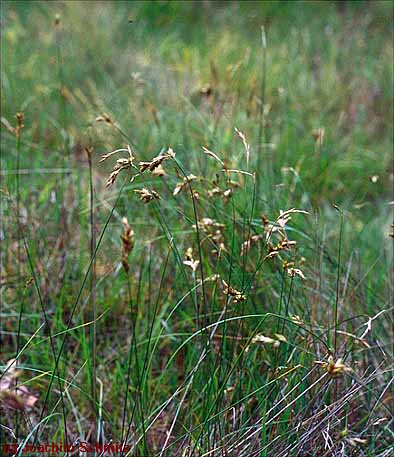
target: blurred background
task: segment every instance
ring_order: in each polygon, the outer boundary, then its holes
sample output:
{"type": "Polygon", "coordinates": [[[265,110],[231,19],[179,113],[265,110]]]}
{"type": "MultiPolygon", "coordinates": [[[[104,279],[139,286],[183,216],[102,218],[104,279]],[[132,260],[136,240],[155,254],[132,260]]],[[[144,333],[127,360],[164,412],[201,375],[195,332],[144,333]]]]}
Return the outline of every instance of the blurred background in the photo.
{"type": "MultiPolygon", "coordinates": [[[[254,2],[186,1],[124,2],[120,1],[6,2],[2,4],[2,110],[4,118],[12,117],[17,110],[24,111],[31,142],[52,150],[49,155],[31,154],[26,160],[62,161],[55,151],[59,134],[67,137],[67,148],[74,158],[85,139],[87,126],[103,111],[110,113],[144,151],[156,149],[165,144],[181,145],[183,151],[205,144],[220,147],[226,155],[233,139],[232,130],[235,125],[245,131],[251,144],[257,148],[261,100],[262,64],[261,25],[266,33],[265,96],[266,142],[273,145],[266,147],[275,175],[284,167],[292,167],[302,174],[306,191],[341,202],[345,199],[357,204],[364,198],[373,200],[391,192],[392,102],[392,56],[393,10],[391,1],[270,1],[254,2]],[[316,142],[312,132],[324,128],[324,141],[318,160],[311,160],[316,142]],[[62,84],[62,104],[57,100],[59,84],[62,84]],[[55,14],[59,14],[59,26],[54,26],[55,14]],[[369,180],[369,176],[378,176],[376,183],[369,180]]],[[[111,132],[106,131],[103,138],[99,131],[93,140],[103,148],[112,147],[111,132]]]]}

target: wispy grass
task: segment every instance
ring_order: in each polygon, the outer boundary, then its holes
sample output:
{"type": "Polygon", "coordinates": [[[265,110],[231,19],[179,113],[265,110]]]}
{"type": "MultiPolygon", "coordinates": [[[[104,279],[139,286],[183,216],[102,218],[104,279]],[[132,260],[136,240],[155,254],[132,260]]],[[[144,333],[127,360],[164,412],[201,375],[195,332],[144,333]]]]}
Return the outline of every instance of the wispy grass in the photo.
{"type": "Polygon", "coordinates": [[[123,455],[158,456],[239,456],[336,455],[389,456],[394,410],[391,399],[393,364],[393,262],[391,232],[393,183],[392,148],[393,14],[389,2],[84,2],[2,2],[2,188],[1,317],[2,371],[0,382],[2,417],[0,443],[17,441],[21,455],[23,443],[76,442],[124,444],[123,455]]]}

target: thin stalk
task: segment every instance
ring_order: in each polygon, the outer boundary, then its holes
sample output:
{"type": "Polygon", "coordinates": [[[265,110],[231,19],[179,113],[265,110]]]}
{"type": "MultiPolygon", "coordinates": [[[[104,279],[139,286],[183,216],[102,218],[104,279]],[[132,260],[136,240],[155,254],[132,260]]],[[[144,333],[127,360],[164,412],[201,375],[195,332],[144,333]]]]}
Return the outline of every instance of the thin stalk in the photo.
{"type": "MultiPolygon", "coordinates": [[[[157,297],[153,314],[148,331],[147,347],[145,353],[143,366],[140,376],[139,373],[139,366],[137,358],[137,350],[136,339],[134,339],[136,363],[137,365],[137,374],[138,384],[136,388],[139,393],[139,405],[144,447],[144,452],[146,453],[148,449],[146,439],[145,420],[142,405],[142,386],[147,385],[146,377],[149,367],[149,357],[151,353],[151,344],[153,331],[156,318],[159,307],[159,305],[164,279],[168,264],[170,253],[172,252],[172,248],[170,245],[164,264],[157,297]]],[[[135,411],[135,407],[128,425],[128,430],[123,444],[127,443],[128,436],[130,432],[131,426],[135,411]]],[[[125,416],[125,412],[124,410],[122,430],[122,443],[123,441],[124,424],[125,416]]],[[[131,363],[131,348],[130,346],[129,360],[131,363]]]]}
{"type": "MultiPolygon", "coordinates": [[[[18,320],[17,339],[16,345],[15,364],[16,369],[18,369],[18,361],[19,363],[18,357],[20,349],[21,344],[20,343],[20,339],[24,309],[25,298],[27,290],[29,286],[30,280],[25,286],[22,297],[21,302],[18,320]]],[[[19,430],[20,422],[20,412],[18,409],[16,412],[16,422],[15,431],[16,441],[18,441],[19,430]]],[[[18,377],[15,380],[15,391],[18,387],[18,377]]]]}
{"type": "MultiPolygon", "coordinates": [[[[20,242],[21,238],[20,204],[21,199],[20,196],[20,169],[21,137],[21,133],[23,126],[23,113],[16,113],[17,125],[15,129],[16,139],[16,173],[15,177],[16,197],[17,232],[17,281],[20,285],[21,277],[21,261],[22,247],[20,242]]],[[[24,308],[24,301],[26,289],[25,287],[22,299],[19,316],[17,339],[17,348],[16,353],[18,354],[19,350],[21,325],[24,308]]],[[[16,438],[18,439],[20,420],[20,415],[19,411],[16,411],[16,438]]],[[[16,389],[17,387],[18,380],[16,377],[16,389]]],[[[16,368],[18,365],[18,360],[16,360],[16,368]]]]}
{"type": "MultiPolygon", "coordinates": [[[[281,315],[282,307],[283,300],[285,291],[285,270],[283,267],[282,271],[281,284],[281,290],[279,302],[278,306],[277,315],[281,315]]],[[[278,319],[276,329],[276,333],[279,333],[279,328],[280,322],[278,319]]]]}
{"type": "Polygon", "coordinates": [[[21,236],[20,221],[20,200],[21,202],[20,193],[20,166],[21,144],[21,133],[23,126],[22,122],[23,120],[23,113],[17,113],[16,118],[17,118],[16,137],[16,151],[17,155],[16,160],[16,174],[15,178],[16,192],[16,204],[17,222],[18,256],[18,280],[20,280],[21,268],[20,269],[21,255],[21,249],[20,240],[21,236]]]}
{"type": "MultiPolygon", "coordinates": [[[[58,372],[58,360],[56,356],[56,351],[47,311],[45,307],[34,265],[29,248],[28,247],[26,239],[22,229],[20,228],[21,239],[22,239],[31,272],[41,307],[42,312],[44,317],[45,325],[47,329],[51,348],[55,364],[51,377],[50,385],[52,385],[53,381],[56,376],[56,372],[58,372]]],[[[68,443],[68,436],[66,418],[66,413],[60,374],[57,376],[61,402],[62,413],[64,426],[65,444],[67,447],[68,443]]],[[[34,434],[34,445],[36,442],[40,426],[44,417],[45,408],[49,398],[49,389],[48,389],[37,427],[34,434]]],[[[12,200],[9,196],[11,206],[13,206],[12,200]]],[[[13,208],[17,218],[16,207],[13,208]]],[[[65,454],[69,455],[68,450],[65,454]]]]}
{"type": "Polygon", "coordinates": [[[265,144],[266,143],[265,139],[266,135],[264,123],[265,123],[265,118],[264,111],[266,92],[266,38],[265,29],[263,25],[261,28],[261,67],[262,75],[260,91],[260,106],[259,121],[258,144],[258,151],[257,174],[257,178],[258,180],[257,187],[260,192],[261,179],[261,175],[263,154],[263,139],[265,144]]]}
{"type": "MultiPolygon", "coordinates": [[[[128,429],[126,435],[124,435],[126,422],[127,411],[128,395],[131,376],[131,360],[134,348],[134,353],[137,354],[137,345],[135,335],[136,318],[138,317],[138,303],[140,302],[142,278],[144,263],[144,253],[142,253],[140,264],[140,268],[139,279],[135,303],[136,308],[133,312],[132,305],[131,284],[128,276],[128,290],[130,302],[130,307],[132,327],[132,336],[130,344],[128,359],[128,368],[125,395],[125,401],[123,413],[121,437],[122,448],[121,457],[123,457],[124,447],[127,443],[128,438],[130,431],[136,408],[136,402],[135,400],[130,420],[128,424],[128,429]]],[[[137,379],[139,379],[139,364],[137,356],[136,358],[136,363],[137,379]]]]}
{"type": "MultiPolygon", "coordinates": [[[[227,333],[228,327],[226,322],[228,315],[228,308],[229,296],[227,294],[225,304],[223,321],[224,319],[223,332],[223,337],[221,341],[220,349],[218,352],[214,367],[214,372],[219,368],[218,379],[218,385],[221,386],[223,385],[225,378],[227,374],[225,368],[225,354],[227,345],[226,344],[227,333]]],[[[229,274],[227,278],[228,284],[231,284],[232,277],[234,256],[235,248],[235,210],[234,201],[232,198],[232,231],[231,252],[229,270],[229,274]]],[[[218,412],[222,401],[223,401],[223,396],[218,400],[216,408],[216,412],[218,412]]],[[[219,429],[221,428],[219,420],[219,429]]]]}
{"type": "MultiPolygon", "coordinates": [[[[53,383],[56,371],[57,371],[61,355],[62,355],[69,333],[75,312],[80,300],[91,270],[92,266],[109,224],[113,214],[119,201],[128,178],[126,178],[121,187],[116,200],[105,223],[97,243],[93,256],[90,260],[87,270],[83,278],[82,283],[72,307],[65,332],[65,335],[62,341],[60,349],[55,360],[55,366],[48,386],[40,416],[40,421],[41,423],[46,406],[53,383]]],[[[36,430],[34,441],[35,445],[37,438],[40,427],[40,423],[36,430]]]]}
{"type": "Polygon", "coordinates": [[[61,46],[61,37],[60,33],[61,23],[60,17],[56,15],[54,23],[55,29],[55,35],[56,57],[57,67],[58,75],[57,73],[59,87],[58,89],[59,109],[61,117],[61,126],[63,130],[62,134],[64,135],[65,139],[63,143],[64,161],[66,166],[68,165],[70,153],[67,140],[65,134],[66,134],[67,114],[66,101],[64,91],[65,86],[64,83],[64,77],[62,57],[61,46]]]}
{"type": "MultiPolygon", "coordinates": [[[[130,307],[131,325],[131,342],[129,350],[128,359],[128,366],[126,384],[125,393],[125,397],[123,411],[121,438],[122,445],[124,440],[124,445],[126,445],[127,439],[127,435],[125,441],[124,439],[124,435],[126,420],[127,409],[129,388],[130,384],[131,376],[131,364],[132,360],[133,349],[136,349],[135,333],[136,323],[136,313],[134,312],[132,299],[131,288],[131,284],[129,275],[126,272],[127,276],[127,280],[129,300],[130,307]]],[[[120,454],[123,455],[123,452],[120,454]]]]}
{"type": "MultiPolygon", "coordinates": [[[[205,281],[204,271],[203,264],[203,259],[201,247],[201,238],[200,236],[199,225],[197,207],[192,186],[189,180],[187,180],[187,176],[184,170],[180,164],[177,160],[175,160],[185,179],[186,179],[189,190],[191,197],[193,209],[193,213],[195,222],[196,230],[196,241],[198,249],[199,261],[199,265],[201,280],[202,299],[204,307],[203,311],[203,315],[208,316],[208,305],[206,300],[205,281]]],[[[204,320],[200,320],[200,309],[198,305],[197,310],[197,321],[203,329],[205,326],[204,320]]]]}
{"type": "Polygon", "coordinates": [[[336,297],[334,311],[334,350],[335,355],[337,351],[337,341],[338,319],[338,309],[339,299],[340,277],[341,258],[342,244],[343,222],[343,213],[338,207],[334,208],[340,212],[340,227],[338,245],[338,258],[337,267],[336,290],[336,297]]]}
{"type": "Polygon", "coordinates": [[[90,330],[91,331],[92,351],[92,378],[91,393],[93,401],[93,405],[96,405],[97,397],[96,387],[97,371],[97,322],[96,324],[97,316],[96,291],[96,258],[94,254],[96,246],[95,215],[94,188],[92,168],[92,148],[88,147],[86,150],[88,158],[89,170],[90,205],[90,257],[94,259],[93,261],[90,278],[90,297],[92,313],[92,318],[93,324],[90,330]]]}

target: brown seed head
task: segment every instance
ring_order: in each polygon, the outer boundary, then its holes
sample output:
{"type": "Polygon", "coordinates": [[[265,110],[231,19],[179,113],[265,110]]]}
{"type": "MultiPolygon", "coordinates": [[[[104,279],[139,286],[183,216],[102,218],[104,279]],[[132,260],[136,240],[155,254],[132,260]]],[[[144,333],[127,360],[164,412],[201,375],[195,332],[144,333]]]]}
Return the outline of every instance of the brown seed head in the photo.
{"type": "Polygon", "coordinates": [[[246,296],[239,291],[235,289],[230,286],[223,280],[222,281],[224,287],[224,291],[223,291],[225,295],[228,295],[233,297],[235,303],[246,300],[246,296]]]}
{"type": "Polygon", "coordinates": [[[287,272],[289,276],[294,278],[295,276],[299,276],[301,279],[306,280],[306,278],[302,271],[301,270],[296,268],[290,267],[291,268],[287,268],[287,272]]]}
{"type": "Polygon", "coordinates": [[[196,271],[200,262],[198,261],[200,260],[195,260],[193,257],[193,250],[190,246],[186,251],[185,255],[185,259],[183,262],[184,265],[189,266],[192,270],[194,272],[196,271]]]}
{"type": "Polygon", "coordinates": [[[161,165],[163,161],[169,159],[173,159],[175,158],[175,154],[171,147],[169,148],[167,152],[163,154],[159,154],[156,158],[155,156],[151,161],[140,162],[139,164],[141,173],[147,170],[148,170],[152,172],[160,165],[161,165]]]}
{"type": "Polygon", "coordinates": [[[156,199],[160,199],[160,195],[155,191],[153,190],[149,190],[145,188],[140,189],[134,190],[134,192],[139,194],[140,196],[140,200],[144,202],[144,203],[148,203],[153,200],[156,199]]]}
{"type": "Polygon", "coordinates": [[[22,129],[23,129],[24,125],[23,123],[24,119],[24,114],[21,112],[19,112],[15,114],[16,120],[16,124],[15,133],[17,137],[19,137],[22,129]]]}
{"type": "Polygon", "coordinates": [[[336,362],[331,354],[328,358],[328,362],[319,361],[315,361],[315,365],[316,364],[320,366],[327,371],[328,374],[332,377],[337,377],[341,376],[346,373],[351,373],[352,369],[344,364],[342,359],[340,357],[336,362]]]}
{"type": "Polygon", "coordinates": [[[252,245],[256,244],[261,238],[261,236],[259,235],[254,235],[249,238],[249,239],[242,243],[241,248],[241,256],[245,255],[250,249],[252,245]]]}
{"type": "MultiPolygon", "coordinates": [[[[117,160],[109,177],[106,184],[106,187],[111,187],[115,181],[117,177],[121,171],[127,169],[131,169],[134,165],[133,163],[135,158],[132,153],[131,149],[129,145],[127,145],[127,149],[122,148],[113,151],[102,156],[100,162],[104,161],[113,155],[119,152],[128,152],[128,158],[121,158],[117,160]]],[[[134,176],[132,180],[136,177],[134,176]]]]}
{"type": "Polygon", "coordinates": [[[128,257],[134,246],[135,242],[134,232],[130,226],[126,217],[122,219],[123,226],[124,224],[124,229],[122,233],[120,238],[122,243],[121,252],[121,260],[123,267],[128,274],[129,268],[128,257]]]}
{"type": "Polygon", "coordinates": [[[187,185],[189,183],[197,179],[197,178],[195,175],[191,174],[183,178],[182,181],[176,185],[175,190],[174,188],[173,195],[175,196],[183,190],[187,185]]]}

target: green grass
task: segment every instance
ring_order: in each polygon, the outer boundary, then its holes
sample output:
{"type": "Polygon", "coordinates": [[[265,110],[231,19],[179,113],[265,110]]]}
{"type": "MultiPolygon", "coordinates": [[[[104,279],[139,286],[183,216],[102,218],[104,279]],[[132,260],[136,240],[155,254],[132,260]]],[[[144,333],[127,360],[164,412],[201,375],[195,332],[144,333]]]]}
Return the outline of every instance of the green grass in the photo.
{"type": "Polygon", "coordinates": [[[393,216],[393,3],[389,1],[319,2],[272,1],[256,2],[186,2],[6,1],[2,2],[1,134],[2,214],[1,287],[1,443],[127,443],[133,456],[390,456],[393,437],[393,250],[389,234],[393,216]],[[100,163],[101,155],[131,145],[135,167],[121,171],[112,187],[104,186],[117,159],[128,156],[121,152],[100,163]],[[146,170],[134,179],[140,161],[148,161],[172,147],[177,156],[162,163],[166,175],[159,177],[146,170]],[[128,257],[129,272],[122,267],[121,253],[124,216],[134,232],[135,244],[128,257]],[[293,208],[309,212],[293,214],[282,231],[273,231],[281,212],[293,208]],[[330,354],[336,362],[341,357],[346,367],[335,378],[327,365],[330,354]],[[135,191],[145,188],[161,196],[144,204],[135,191]],[[231,172],[225,172],[217,159],[203,153],[203,146],[214,152],[231,172]],[[23,129],[14,132],[17,112],[24,113],[23,129]],[[274,251],[283,240],[296,241],[289,249],[274,251]],[[250,150],[249,157],[235,127],[245,134],[250,150]],[[325,133],[321,143],[315,137],[319,130],[325,133]],[[112,122],[96,121],[105,114],[112,122]],[[173,191],[178,184],[184,184],[176,196],[173,191]],[[7,361],[18,359],[7,371],[7,361]],[[92,148],[91,163],[85,148],[92,148]],[[293,277],[291,267],[302,271],[293,277]]]}

